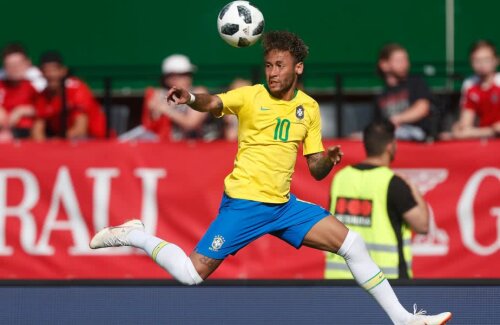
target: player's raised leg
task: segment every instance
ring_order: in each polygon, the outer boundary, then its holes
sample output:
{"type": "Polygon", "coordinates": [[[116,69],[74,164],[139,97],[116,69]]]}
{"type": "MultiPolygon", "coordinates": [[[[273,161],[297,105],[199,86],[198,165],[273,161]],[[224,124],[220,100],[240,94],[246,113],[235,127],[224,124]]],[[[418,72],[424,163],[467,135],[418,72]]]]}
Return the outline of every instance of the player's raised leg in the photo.
{"type": "Polygon", "coordinates": [[[195,285],[199,284],[205,279],[221,264],[222,260],[213,259],[194,252],[189,258],[180,247],[172,243],[167,242],[155,236],[145,233],[144,226],[140,220],[131,220],[119,226],[106,228],[97,233],[92,239],[89,246],[93,249],[108,247],[130,246],[142,249],[160,266],[173,276],[177,280],[182,283],[188,285],[195,285]]]}
{"type": "Polygon", "coordinates": [[[425,315],[421,312],[409,313],[400,303],[391,286],[380,269],[373,261],[369,255],[364,242],[361,236],[345,227],[342,223],[332,216],[328,216],[320,221],[308,232],[303,241],[303,245],[318,249],[332,252],[344,257],[345,261],[358,284],[371,294],[386,312],[394,324],[431,325],[434,324],[438,325],[445,324],[451,317],[451,313],[448,312],[437,315],[425,315]]]}

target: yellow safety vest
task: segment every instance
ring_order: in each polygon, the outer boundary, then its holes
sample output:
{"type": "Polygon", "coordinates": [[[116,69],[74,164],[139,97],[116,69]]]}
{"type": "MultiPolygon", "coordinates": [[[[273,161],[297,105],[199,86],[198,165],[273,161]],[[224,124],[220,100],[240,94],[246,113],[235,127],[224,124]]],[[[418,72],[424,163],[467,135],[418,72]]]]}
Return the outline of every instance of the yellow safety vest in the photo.
{"type": "MultiPolygon", "coordinates": [[[[399,275],[399,256],[398,241],[387,211],[387,203],[389,183],[394,174],[388,167],[378,167],[366,170],[362,170],[349,166],[337,173],[331,187],[331,205],[330,210],[334,216],[341,221],[349,228],[359,233],[365,241],[371,257],[384,273],[387,278],[401,278],[412,277],[411,265],[412,259],[410,247],[411,230],[404,221],[400,230],[402,239],[402,254],[407,267],[407,275],[399,275]]],[[[333,253],[327,253],[325,279],[352,279],[352,276],[343,258],[333,253]]]]}

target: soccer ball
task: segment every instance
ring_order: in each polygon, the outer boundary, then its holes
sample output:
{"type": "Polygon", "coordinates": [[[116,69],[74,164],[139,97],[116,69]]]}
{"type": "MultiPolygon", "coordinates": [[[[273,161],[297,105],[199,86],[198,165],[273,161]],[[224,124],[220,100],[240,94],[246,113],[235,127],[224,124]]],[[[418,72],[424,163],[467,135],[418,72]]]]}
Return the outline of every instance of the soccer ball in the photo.
{"type": "Polygon", "coordinates": [[[262,35],[264,28],[264,18],[259,9],[258,9],[247,1],[234,1],[227,4],[220,12],[217,19],[218,31],[223,40],[232,46],[237,47],[247,47],[253,45],[262,35]]]}

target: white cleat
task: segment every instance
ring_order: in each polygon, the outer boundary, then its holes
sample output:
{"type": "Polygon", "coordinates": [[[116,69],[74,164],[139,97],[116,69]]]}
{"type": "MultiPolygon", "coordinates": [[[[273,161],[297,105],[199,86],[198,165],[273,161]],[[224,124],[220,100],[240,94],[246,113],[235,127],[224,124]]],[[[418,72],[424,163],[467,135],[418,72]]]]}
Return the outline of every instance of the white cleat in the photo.
{"type": "Polygon", "coordinates": [[[127,235],[133,230],[145,231],[142,221],[136,219],[125,222],[124,224],[114,227],[108,227],[103,229],[96,234],[92,239],[89,246],[93,249],[108,247],[131,246],[127,239],[127,235]]]}
{"type": "Polygon", "coordinates": [[[426,315],[426,310],[421,310],[417,312],[417,308],[414,304],[414,313],[407,324],[408,325],[444,325],[452,318],[452,314],[450,312],[446,312],[435,315],[426,315]]]}

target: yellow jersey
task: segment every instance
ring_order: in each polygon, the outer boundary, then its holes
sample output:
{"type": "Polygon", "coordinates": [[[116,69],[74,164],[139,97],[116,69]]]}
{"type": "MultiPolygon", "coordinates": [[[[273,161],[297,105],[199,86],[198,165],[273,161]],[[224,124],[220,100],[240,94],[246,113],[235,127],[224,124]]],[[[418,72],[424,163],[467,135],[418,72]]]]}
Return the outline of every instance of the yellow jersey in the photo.
{"type": "Polygon", "coordinates": [[[229,197],[268,203],[286,203],[289,199],[290,185],[296,161],[299,144],[303,143],[303,154],[307,155],[324,151],[321,136],[321,126],[319,106],[317,102],[300,90],[296,91],[294,98],[289,101],[279,99],[272,97],[264,85],[258,85],[243,87],[218,95],[224,105],[221,116],[225,114],[235,114],[238,118],[238,149],[232,173],[225,178],[225,192],[229,197]]]}

